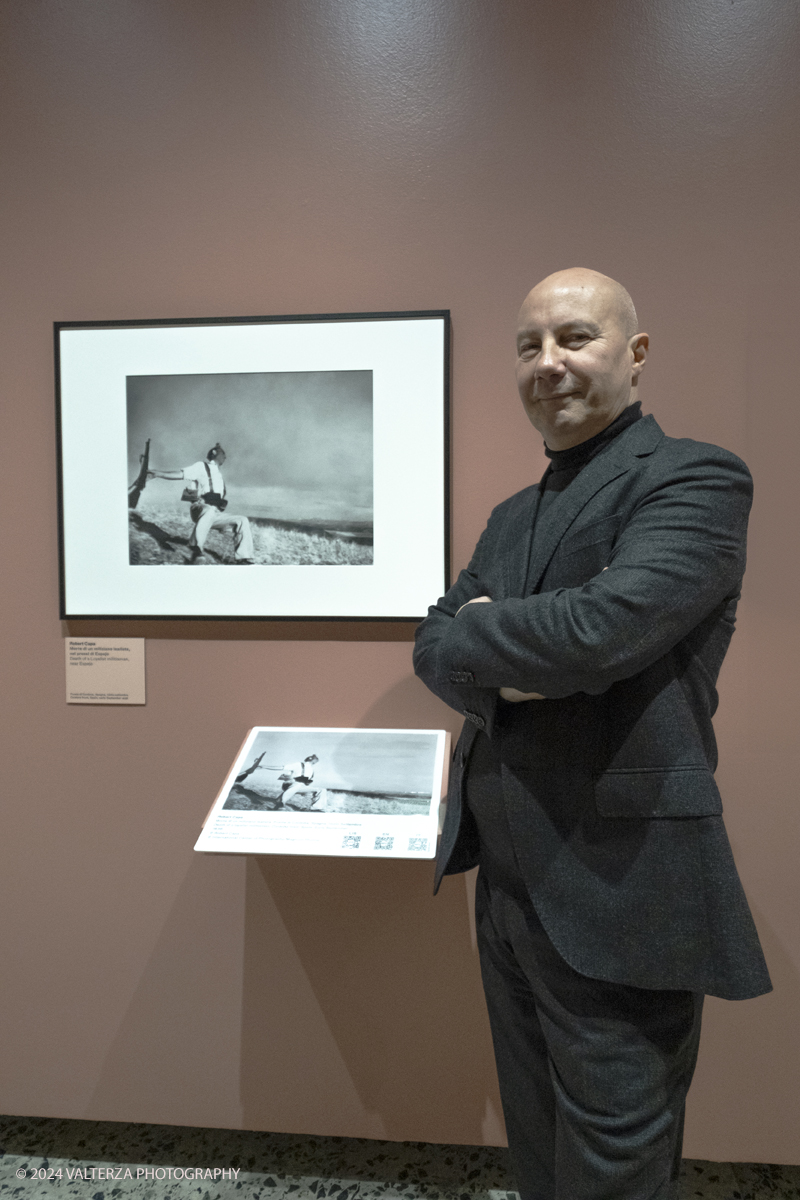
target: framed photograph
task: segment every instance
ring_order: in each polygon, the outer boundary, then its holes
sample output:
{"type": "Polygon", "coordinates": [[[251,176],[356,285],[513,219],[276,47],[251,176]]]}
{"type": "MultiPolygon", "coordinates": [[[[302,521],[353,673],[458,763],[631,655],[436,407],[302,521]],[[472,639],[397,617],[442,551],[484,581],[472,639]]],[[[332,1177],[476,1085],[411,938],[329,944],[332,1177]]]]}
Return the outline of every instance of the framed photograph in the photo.
{"type": "Polygon", "coordinates": [[[403,858],[431,858],[435,857],[440,801],[446,788],[450,734],[440,730],[255,727],[249,733],[206,820],[195,850],[205,852],[403,858]]]}
{"type": "Polygon", "coordinates": [[[448,586],[448,408],[449,312],[424,312],[55,324],[60,512],[61,617],[65,618],[419,619],[448,586]]]}

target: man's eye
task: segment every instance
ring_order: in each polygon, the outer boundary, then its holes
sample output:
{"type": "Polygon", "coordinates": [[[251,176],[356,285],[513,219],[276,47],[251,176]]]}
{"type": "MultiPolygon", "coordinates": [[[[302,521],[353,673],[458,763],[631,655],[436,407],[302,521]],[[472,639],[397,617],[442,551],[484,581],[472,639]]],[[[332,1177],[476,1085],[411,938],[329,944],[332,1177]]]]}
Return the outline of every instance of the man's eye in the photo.
{"type": "Polygon", "coordinates": [[[526,343],[519,347],[519,356],[523,358],[529,357],[538,352],[539,348],[538,344],[526,343]]]}

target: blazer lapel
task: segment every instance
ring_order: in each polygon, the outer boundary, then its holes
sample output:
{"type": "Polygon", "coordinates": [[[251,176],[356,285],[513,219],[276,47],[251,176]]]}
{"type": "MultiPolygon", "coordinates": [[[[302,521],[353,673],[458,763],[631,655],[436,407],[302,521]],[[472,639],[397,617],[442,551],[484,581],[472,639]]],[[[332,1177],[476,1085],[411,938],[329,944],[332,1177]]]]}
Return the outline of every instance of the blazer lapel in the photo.
{"type": "Polygon", "coordinates": [[[506,518],[498,554],[503,565],[504,595],[495,595],[493,599],[517,598],[523,595],[530,557],[536,516],[541,496],[542,485],[549,472],[549,465],[540,484],[534,485],[517,494],[506,518]]]}
{"type": "Polygon", "coordinates": [[[633,424],[585,466],[548,512],[532,546],[532,558],[524,557],[531,568],[516,595],[532,594],[536,591],[559,543],[577,516],[601,488],[630,469],[636,458],[650,454],[664,435],[652,416],[647,416],[633,424]]]}

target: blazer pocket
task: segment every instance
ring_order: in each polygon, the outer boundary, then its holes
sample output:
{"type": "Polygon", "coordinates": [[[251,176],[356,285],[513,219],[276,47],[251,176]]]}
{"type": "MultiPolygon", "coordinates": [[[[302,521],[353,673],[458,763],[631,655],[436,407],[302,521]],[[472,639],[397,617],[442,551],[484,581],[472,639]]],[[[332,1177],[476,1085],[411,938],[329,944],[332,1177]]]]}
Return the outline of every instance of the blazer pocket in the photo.
{"type": "Polygon", "coordinates": [[[684,766],[673,768],[632,768],[611,770],[603,774],[595,783],[595,801],[597,810],[602,816],[619,819],[653,819],[702,817],[722,814],[722,801],[713,775],[707,766],[684,766]]]}

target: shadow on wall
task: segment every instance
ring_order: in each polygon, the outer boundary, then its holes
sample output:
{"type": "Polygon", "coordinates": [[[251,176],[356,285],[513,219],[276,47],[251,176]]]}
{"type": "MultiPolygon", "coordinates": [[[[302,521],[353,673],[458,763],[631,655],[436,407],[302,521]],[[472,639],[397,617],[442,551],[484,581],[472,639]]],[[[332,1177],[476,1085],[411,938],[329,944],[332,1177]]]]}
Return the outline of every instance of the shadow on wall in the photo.
{"type": "Polygon", "coordinates": [[[448,880],[436,900],[431,896],[431,863],[365,860],[261,857],[248,862],[242,1036],[242,1106],[245,1128],[274,1128],[275,1088],[282,1094],[280,1118],[284,1128],[324,1134],[449,1142],[502,1141],[499,1109],[488,1025],[484,1011],[477,959],[472,950],[466,888],[463,879],[448,880]],[[296,957],[290,972],[278,968],[289,956],[269,938],[276,908],[296,957]]]}
{"type": "Polygon", "coordinates": [[[367,711],[357,724],[362,728],[441,728],[450,730],[453,734],[453,747],[464,720],[429,691],[421,681],[411,673],[411,647],[408,656],[409,666],[409,675],[387,690],[367,711]]]}
{"type": "MultiPolygon", "coordinates": [[[[505,1144],[490,1038],[471,928],[471,879],[446,879],[438,897],[432,897],[432,862],[262,857],[248,861],[242,1037],[242,1108],[246,1127],[268,1128],[274,1086],[282,1090],[282,1128],[332,1134],[408,1140],[505,1144]],[[278,959],[288,962],[287,946],[279,950],[274,941],[276,911],[293,952],[291,978],[276,973],[278,959]]],[[[360,727],[452,727],[459,721],[411,675],[386,693],[361,719],[360,727]]]]}
{"type": "MultiPolygon", "coordinates": [[[[94,1091],[82,1111],[63,1111],[59,1115],[92,1119],[237,1128],[240,1120],[237,1069],[239,1045],[238,1015],[241,1007],[244,865],[240,858],[194,854],[188,847],[185,855],[174,863],[176,875],[183,871],[160,925],[154,925],[152,945],[143,945],[127,956],[129,997],[103,1057],[94,1091]]],[[[99,1030],[86,1033],[97,1040],[102,1036],[99,1030]]],[[[121,927],[119,935],[123,940],[127,932],[121,927]]]]}

